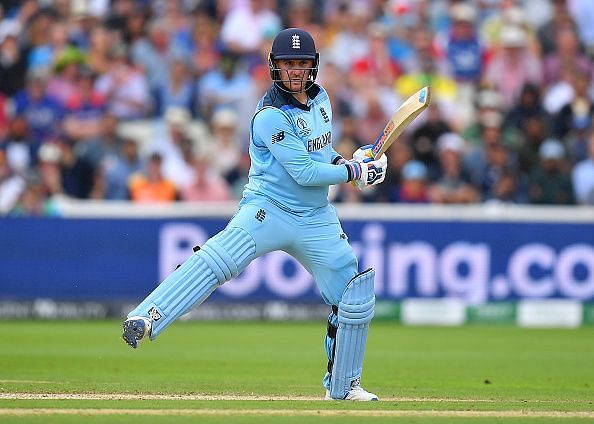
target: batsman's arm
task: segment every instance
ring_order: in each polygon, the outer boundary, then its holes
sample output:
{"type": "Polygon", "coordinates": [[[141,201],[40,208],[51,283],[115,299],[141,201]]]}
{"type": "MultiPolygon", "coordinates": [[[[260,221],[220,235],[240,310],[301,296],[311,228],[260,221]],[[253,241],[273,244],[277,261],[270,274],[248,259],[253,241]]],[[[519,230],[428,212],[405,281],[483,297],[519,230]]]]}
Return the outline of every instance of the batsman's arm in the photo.
{"type": "Polygon", "coordinates": [[[312,160],[301,139],[296,136],[294,129],[288,117],[281,110],[274,108],[265,108],[256,114],[252,123],[252,137],[254,145],[258,148],[268,149],[272,155],[276,158],[293,179],[299,184],[305,186],[320,186],[338,184],[346,182],[349,174],[346,166],[337,166],[333,164],[319,162],[312,160]]]}
{"type": "Polygon", "coordinates": [[[345,159],[337,152],[332,148],[332,158],[331,163],[335,165],[345,164],[348,161],[345,159]]]}

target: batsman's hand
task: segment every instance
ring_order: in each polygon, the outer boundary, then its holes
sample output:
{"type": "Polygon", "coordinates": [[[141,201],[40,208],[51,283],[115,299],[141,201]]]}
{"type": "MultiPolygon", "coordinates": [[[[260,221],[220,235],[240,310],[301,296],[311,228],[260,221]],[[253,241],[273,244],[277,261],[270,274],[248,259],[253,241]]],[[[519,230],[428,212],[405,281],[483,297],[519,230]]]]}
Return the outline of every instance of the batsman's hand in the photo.
{"type": "Polygon", "coordinates": [[[387,168],[387,158],[384,153],[380,158],[376,160],[370,158],[366,158],[361,161],[355,160],[349,161],[347,165],[351,168],[350,175],[350,180],[355,182],[356,185],[360,190],[368,186],[380,184],[385,179],[387,168]]]}
{"type": "Polygon", "coordinates": [[[356,150],[353,154],[352,158],[356,161],[362,162],[366,159],[373,159],[372,148],[374,147],[370,144],[361,147],[356,150]]]}

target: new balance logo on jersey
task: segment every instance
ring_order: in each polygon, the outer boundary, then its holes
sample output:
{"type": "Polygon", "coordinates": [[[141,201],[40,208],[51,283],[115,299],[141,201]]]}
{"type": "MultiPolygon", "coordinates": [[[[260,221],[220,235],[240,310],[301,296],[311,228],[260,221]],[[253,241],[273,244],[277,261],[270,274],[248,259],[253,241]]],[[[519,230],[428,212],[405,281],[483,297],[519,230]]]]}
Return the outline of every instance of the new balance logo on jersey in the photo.
{"type": "Polygon", "coordinates": [[[292,48],[295,49],[300,49],[300,39],[299,35],[295,34],[292,37],[292,48]]]}
{"type": "Polygon", "coordinates": [[[272,144],[274,144],[283,140],[285,136],[285,135],[284,131],[281,131],[277,133],[272,135],[271,140],[272,144]]]}
{"type": "Polygon", "coordinates": [[[162,316],[158,310],[157,311],[156,307],[151,307],[148,312],[149,318],[153,320],[153,321],[157,321],[162,318],[162,316]]]}
{"type": "Polygon", "coordinates": [[[266,216],[266,211],[263,209],[259,209],[256,214],[255,217],[258,221],[263,222],[266,216]]]}
{"type": "Polygon", "coordinates": [[[324,108],[322,107],[320,107],[320,111],[325,123],[327,123],[329,122],[329,118],[324,108]]]}

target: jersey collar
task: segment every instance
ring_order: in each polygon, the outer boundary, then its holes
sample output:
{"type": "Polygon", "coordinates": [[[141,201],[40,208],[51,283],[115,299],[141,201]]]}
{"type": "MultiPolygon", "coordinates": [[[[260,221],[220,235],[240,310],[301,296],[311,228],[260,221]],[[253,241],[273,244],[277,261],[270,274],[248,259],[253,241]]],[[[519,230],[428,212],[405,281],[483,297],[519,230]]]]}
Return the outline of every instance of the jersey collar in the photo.
{"type": "MultiPolygon", "coordinates": [[[[291,94],[280,89],[275,85],[273,85],[273,90],[277,91],[285,100],[289,104],[303,110],[308,111],[311,109],[309,105],[305,105],[296,100],[291,94]]],[[[312,84],[312,86],[306,91],[309,99],[314,99],[318,95],[320,91],[320,87],[316,84],[312,84]]]]}

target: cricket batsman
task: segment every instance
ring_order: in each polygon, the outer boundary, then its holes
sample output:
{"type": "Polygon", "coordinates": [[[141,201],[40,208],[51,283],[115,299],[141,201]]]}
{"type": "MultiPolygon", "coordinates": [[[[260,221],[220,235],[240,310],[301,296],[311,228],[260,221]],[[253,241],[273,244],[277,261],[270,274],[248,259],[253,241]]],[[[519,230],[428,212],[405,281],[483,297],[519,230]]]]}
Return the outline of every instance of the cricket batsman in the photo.
{"type": "Polygon", "coordinates": [[[371,159],[366,147],[356,150],[352,160],[345,160],[332,147],[332,108],[326,91],[315,82],[319,64],[319,56],[312,36],[304,30],[291,28],[282,31],[275,37],[269,57],[269,70],[273,84],[260,101],[251,122],[249,152],[251,160],[249,175],[237,213],[222,231],[210,239],[156,288],[139,306],[129,313],[123,325],[123,340],[134,349],[143,338],[154,339],[176,319],[204,301],[219,286],[237,276],[254,259],[268,252],[282,250],[296,258],[313,276],[325,303],[331,307],[325,339],[325,348],[328,359],[327,371],[323,379],[327,399],[362,401],[377,401],[379,397],[361,388],[360,381],[369,325],[374,313],[374,269],[359,272],[357,260],[338,219],[335,208],[327,202],[329,185],[353,182],[360,188],[381,183],[385,178],[387,159],[385,155],[376,160],[371,159]]]}

